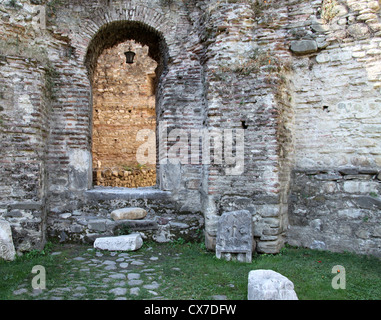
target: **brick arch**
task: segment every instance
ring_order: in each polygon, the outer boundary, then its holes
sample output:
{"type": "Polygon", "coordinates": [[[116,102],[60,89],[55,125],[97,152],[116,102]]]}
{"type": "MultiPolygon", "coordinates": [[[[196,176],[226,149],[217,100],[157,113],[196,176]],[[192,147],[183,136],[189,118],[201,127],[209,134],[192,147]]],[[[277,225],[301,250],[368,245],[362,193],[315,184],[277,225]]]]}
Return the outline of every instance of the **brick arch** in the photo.
{"type": "Polygon", "coordinates": [[[169,43],[168,34],[164,31],[168,30],[168,25],[172,21],[166,18],[166,16],[155,9],[144,6],[145,5],[132,6],[128,3],[125,3],[117,5],[111,5],[107,7],[99,7],[91,14],[91,18],[84,19],[84,20],[80,22],[84,24],[81,27],[81,34],[71,39],[73,46],[74,46],[79,57],[86,65],[88,58],[89,49],[97,36],[103,31],[119,24],[119,26],[124,25],[136,26],[139,25],[145,30],[155,33],[159,36],[163,43],[169,43]]]}
{"type": "Polygon", "coordinates": [[[168,52],[166,42],[162,34],[148,25],[141,22],[124,20],[122,21],[115,21],[107,24],[101,27],[92,39],[88,46],[84,62],[91,80],[96,63],[98,58],[103,51],[127,40],[134,40],[149,47],[149,56],[158,62],[158,73],[160,74],[165,68],[167,64],[168,52]]]}
{"type": "MultiPolygon", "coordinates": [[[[105,24],[99,28],[92,38],[88,45],[84,59],[84,64],[86,67],[91,85],[93,82],[93,76],[99,56],[106,50],[126,41],[132,40],[149,47],[148,55],[159,64],[156,69],[156,81],[155,86],[158,86],[163,72],[167,68],[168,54],[168,48],[163,33],[158,31],[151,26],[141,21],[129,20],[117,20],[105,24]]],[[[158,103],[156,103],[156,112],[159,108],[158,103]]],[[[93,105],[92,101],[90,111],[92,113],[93,105]]],[[[156,151],[158,155],[158,149],[156,151]]],[[[92,127],[92,122],[90,126],[92,127]]]]}

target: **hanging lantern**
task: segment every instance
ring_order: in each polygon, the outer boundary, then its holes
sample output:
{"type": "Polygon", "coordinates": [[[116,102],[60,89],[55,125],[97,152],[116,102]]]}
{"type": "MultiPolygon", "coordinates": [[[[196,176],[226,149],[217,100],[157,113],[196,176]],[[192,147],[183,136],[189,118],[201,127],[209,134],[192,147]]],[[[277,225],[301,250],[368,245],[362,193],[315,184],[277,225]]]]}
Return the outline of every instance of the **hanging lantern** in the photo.
{"type": "Polygon", "coordinates": [[[133,64],[134,62],[134,58],[136,54],[132,51],[131,52],[131,47],[128,49],[130,50],[124,53],[126,57],[126,63],[129,64],[133,64]]]}

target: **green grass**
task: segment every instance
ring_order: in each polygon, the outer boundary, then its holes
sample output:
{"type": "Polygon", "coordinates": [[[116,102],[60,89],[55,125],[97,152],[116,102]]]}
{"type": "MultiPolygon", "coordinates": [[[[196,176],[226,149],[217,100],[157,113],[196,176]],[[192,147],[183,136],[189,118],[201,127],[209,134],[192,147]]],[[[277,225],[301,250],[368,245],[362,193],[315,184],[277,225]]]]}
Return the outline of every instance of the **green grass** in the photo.
{"type": "Polygon", "coordinates": [[[381,298],[381,275],[380,260],[348,253],[342,254],[303,249],[289,248],[283,249],[280,255],[256,255],[251,264],[244,264],[237,262],[228,262],[216,259],[213,253],[208,253],[194,245],[187,245],[182,247],[175,247],[188,259],[171,260],[167,262],[163,272],[167,282],[171,284],[168,289],[167,296],[174,299],[178,297],[182,299],[207,299],[216,294],[227,295],[229,299],[241,300],[247,298],[247,282],[248,274],[251,270],[264,269],[271,269],[284,275],[294,282],[296,292],[300,300],[349,300],[364,299],[368,300],[381,298]],[[334,265],[343,265],[346,269],[346,290],[334,290],[331,285],[334,276],[331,272],[334,265]],[[174,267],[179,268],[183,271],[177,273],[170,269],[174,267]]]}
{"type": "MultiPolygon", "coordinates": [[[[343,254],[312,250],[287,247],[278,255],[255,255],[251,264],[224,261],[216,259],[214,254],[205,250],[201,244],[165,244],[147,243],[135,254],[142,254],[148,258],[154,255],[160,259],[148,267],[156,268],[155,277],[160,278],[160,285],[159,294],[167,299],[183,300],[196,299],[210,299],[214,295],[226,295],[229,300],[247,300],[247,282],[248,274],[251,270],[264,269],[270,269],[279,272],[294,282],[296,292],[300,300],[364,300],[381,299],[381,271],[379,259],[347,253],[343,254]],[[330,272],[335,265],[343,265],[346,270],[346,290],[334,290],[331,285],[332,280],[335,275],[330,272]]],[[[0,300],[16,299],[12,293],[22,283],[30,283],[34,275],[30,272],[34,265],[43,265],[47,271],[47,289],[71,287],[78,285],[87,287],[85,299],[98,299],[98,291],[102,283],[102,276],[92,271],[85,274],[76,269],[80,263],[69,259],[79,255],[94,257],[95,251],[89,250],[90,246],[71,246],[51,245],[54,250],[63,252],[58,256],[52,256],[49,249],[42,253],[36,252],[30,253],[12,262],[0,262],[0,300]]],[[[142,290],[141,299],[151,297],[142,290]]],[[[64,299],[71,299],[71,292],[66,292],[64,299]]],[[[102,298],[113,299],[112,294],[102,298]]]]}

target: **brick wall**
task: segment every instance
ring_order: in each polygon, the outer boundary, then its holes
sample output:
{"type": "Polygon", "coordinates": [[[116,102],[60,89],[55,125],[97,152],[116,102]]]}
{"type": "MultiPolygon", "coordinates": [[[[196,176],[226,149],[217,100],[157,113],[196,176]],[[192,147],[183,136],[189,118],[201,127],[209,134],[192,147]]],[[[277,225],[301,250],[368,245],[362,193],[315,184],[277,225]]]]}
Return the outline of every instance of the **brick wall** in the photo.
{"type": "MultiPolygon", "coordinates": [[[[105,50],[98,59],[97,67],[94,73],[93,90],[93,168],[106,168],[121,167],[122,165],[137,166],[136,151],[143,143],[137,140],[137,134],[140,130],[147,129],[156,132],[155,87],[155,70],[158,64],[148,56],[148,47],[135,44],[130,47],[136,53],[134,65],[126,64],[125,52],[129,50],[129,42],[105,50]]],[[[156,167],[155,162],[152,167],[156,167]]]]}
{"type": "Polygon", "coordinates": [[[39,249],[44,241],[44,224],[46,209],[45,199],[47,186],[45,160],[46,162],[47,128],[49,113],[47,106],[48,97],[44,94],[47,78],[47,71],[38,61],[26,59],[21,56],[12,56],[1,56],[0,67],[0,78],[3,79],[0,86],[0,170],[1,174],[0,185],[0,217],[7,219],[12,227],[15,245],[22,251],[26,251],[34,249],[39,249]]]}
{"type": "MultiPolygon", "coordinates": [[[[167,124],[167,129],[200,130],[244,130],[244,172],[239,175],[226,174],[229,164],[172,164],[161,161],[158,167],[158,188],[167,191],[177,213],[200,213],[204,214],[207,246],[212,249],[218,220],[222,212],[235,209],[248,209],[253,215],[255,240],[259,252],[278,252],[285,241],[298,245],[377,254],[380,243],[379,230],[372,226],[379,224],[380,120],[380,1],[290,1],[145,1],[63,1],[49,3],[46,29],[36,28],[34,6],[31,1],[21,0],[17,8],[1,3],[0,38],[5,49],[0,58],[0,75],[4,85],[0,88],[2,136],[0,184],[1,216],[13,222],[13,228],[31,244],[43,238],[27,230],[43,230],[46,220],[52,229],[62,213],[75,212],[86,205],[85,192],[92,187],[92,142],[96,135],[92,133],[93,110],[91,97],[97,62],[102,53],[131,38],[149,48],[148,55],[157,62],[156,122],[167,124]],[[334,234],[331,225],[341,225],[340,232],[334,234]],[[44,219],[44,207],[50,219],[44,219]],[[33,203],[28,208],[25,199],[33,203]]],[[[158,160],[164,160],[164,152],[177,142],[161,144],[158,160]]],[[[93,121],[111,121],[114,116],[97,119],[93,121]]],[[[72,228],[66,224],[63,232],[71,233],[72,228]]],[[[112,108],[123,115],[119,105],[112,108]]],[[[111,155],[115,148],[103,152],[111,155]]]]}

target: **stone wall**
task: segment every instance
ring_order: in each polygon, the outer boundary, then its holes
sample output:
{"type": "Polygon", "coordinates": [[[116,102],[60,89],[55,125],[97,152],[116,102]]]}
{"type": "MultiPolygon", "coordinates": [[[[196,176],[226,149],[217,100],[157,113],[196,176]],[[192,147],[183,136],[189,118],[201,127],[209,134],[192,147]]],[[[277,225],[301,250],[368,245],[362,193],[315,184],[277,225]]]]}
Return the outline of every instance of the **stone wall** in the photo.
{"type": "Polygon", "coordinates": [[[379,196],[381,191],[381,185],[377,170],[354,168],[343,168],[336,170],[295,170],[293,178],[293,183],[289,222],[290,226],[288,233],[288,242],[293,245],[333,251],[352,251],[380,256],[381,230],[379,220],[379,214],[381,207],[381,200],[379,196]]]}
{"type": "Polygon", "coordinates": [[[125,167],[117,170],[115,169],[99,169],[94,170],[93,175],[93,181],[95,186],[117,187],[130,188],[134,188],[147,187],[156,185],[156,169],[138,168],[134,168],[128,167],[126,171],[125,167]]]}
{"type": "MultiPolygon", "coordinates": [[[[93,133],[92,138],[93,168],[111,168],[123,165],[134,166],[138,165],[136,154],[137,149],[141,146],[142,142],[137,139],[139,130],[147,130],[156,131],[155,90],[155,70],[158,64],[148,56],[148,48],[129,41],[112,48],[105,50],[98,59],[98,63],[94,73],[93,88],[93,133]],[[137,54],[132,65],[126,64],[126,58],[124,53],[130,49],[137,54]]],[[[156,160],[154,158],[150,167],[155,168],[156,160]]]]}
{"type": "Polygon", "coordinates": [[[151,188],[133,189],[111,188],[104,188],[86,192],[83,199],[84,203],[82,207],[73,211],[68,211],[58,215],[48,217],[48,233],[50,237],[58,239],[62,242],[73,242],[92,243],[96,238],[101,236],[120,235],[132,232],[139,232],[142,236],[144,240],[149,240],[161,243],[169,242],[180,239],[183,241],[197,241],[202,239],[204,223],[204,218],[201,214],[179,213],[177,204],[171,198],[170,193],[151,188]],[[111,212],[126,207],[136,207],[143,208],[148,213],[144,220],[124,220],[114,221],[111,217],[111,212]]]}
{"type": "Polygon", "coordinates": [[[293,244],[338,251],[345,250],[374,254],[380,256],[380,235],[376,225],[379,220],[380,182],[376,178],[381,166],[380,152],[381,148],[381,101],[380,97],[381,79],[381,32],[380,5],[378,1],[348,1],[332,2],[336,5],[330,8],[328,0],[324,2],[326,12],[322,11],[321,3],[316,1],[293,7],[288,33],[291,49],[295,57],[292,62],[294,92],[293,99],[295,118],[294,132],[295,146],[295,170],[293,174],[289,218],[288,241],[293,244]]]}
{"type": "Polygon", "coordinates": [[[3,46],[0,52],[0,76],[2,80],[0,86],[0,169],[1,174],[0,185],[0,216],[8,220],[12,227],[15,244],[19,250],[26,251],[40,248],[45,236],[46,202],[45,204],[46,188],[46,174],[45,164],[46,160],[47,128],[49,113],[47,105],[49,98],[46,91],[46,84],[50,80],[47,67],[36,61],[32,61],[24,57],[17,56],[12,47],[3,46]]]}
{"type": "MultiPolygon", "coordinates": [[[[188,215],[204,216],[207,248],[214,249],[219,216],[226,211],[245,209],[252,213],[258,252],[277,253],[286,242],[298,245],[379,255],[379,212],[381,139],[380,95],[381,79],[380,2],[363,0],[316,1],[287,0],[277,1],[246,0],[238,1],[164,1],[158,0],[108,1],[104,0],[40,1],[47,13],[46,28],[42,28],[35,1],[1,2],[0,35],[1,39],[0,76],[4,84],[0,89],[1,143],[0,215],[11,221],[20,249],[22,241],[42,245],[47,224],[50,235],[60,235],[63,229],[67,239],[82,239],[86,235],[91,214],[100,216],[102,204],[88,199],[87,195],[93,184],[92,152],[93,126],[92,90],[98,58],[116,45],[131,40],[148,47],[148,56],[157,63],[155,100],[157,131],[157,189],[168,193],[168,206],[173,208],[171,219],[188,215]],[[169,163],[165,152],[176,146],[188,146],[191,131],[224,132],[231,129],[236,140],[233,155],[243,154],[244,163],[228,164],[226,154],[222,164],[194,162],[188,150],[178,163],[169,163]],[[183,129],[189,137],[172,137],[164,142],[159,139],[175,129],[183,129]],[[86,216],[86,228],[72,227],[77,211],[86,216]],[[237,149],[239,135],[244,132],[244,146],[237,149]],[[338,226],[339,232],[334,233],[332,226],[338,226]]],[[[117,202],[107,203],[108,210],[117,202]]]]}

